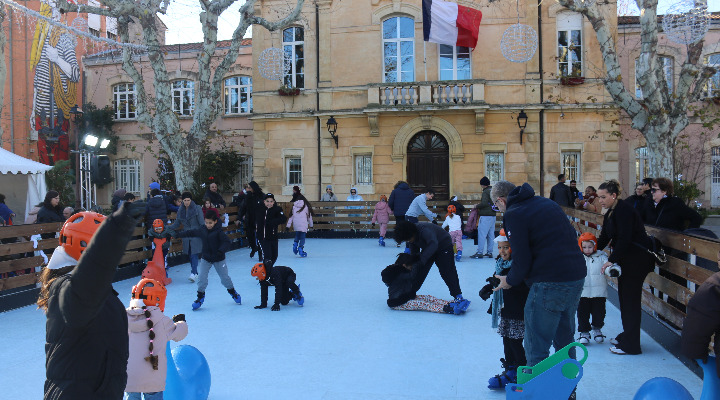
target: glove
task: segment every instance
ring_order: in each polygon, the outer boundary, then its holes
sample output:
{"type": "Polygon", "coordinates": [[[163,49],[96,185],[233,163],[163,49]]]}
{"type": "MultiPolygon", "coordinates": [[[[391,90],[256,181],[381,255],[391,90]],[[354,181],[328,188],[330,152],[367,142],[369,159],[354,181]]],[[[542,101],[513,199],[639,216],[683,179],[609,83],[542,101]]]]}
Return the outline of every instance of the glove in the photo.
{"type": "Polygon", "coordinates": [[[280,307],[279,304],[274,304],[271,308],[272,311],[280,311],[280,307]]]}
{"type": "Polygon", "coordinates": [[[438,225],[437,220],[433,219],[432,222],[433,224],[437,225],[437,223],[438,225]]]}
{"type": "Polygon", "coordinates": [[[261,305],[259,305],[254,307],[254,309],[262,309],[267,308],[267,305],[265,304],[261,305]]]}
{"type": "Polygon", "coordinates": [[[176,314],[178,315],[174,315],[172,319],[174,323],[175,322],[186,321],[185,316],[184,314],[176,314]]]}
{"type": "Polygon", "coordinates": [[[373,223],[371,224],[372,228],[375,228],[375,223],[373,223]]]}

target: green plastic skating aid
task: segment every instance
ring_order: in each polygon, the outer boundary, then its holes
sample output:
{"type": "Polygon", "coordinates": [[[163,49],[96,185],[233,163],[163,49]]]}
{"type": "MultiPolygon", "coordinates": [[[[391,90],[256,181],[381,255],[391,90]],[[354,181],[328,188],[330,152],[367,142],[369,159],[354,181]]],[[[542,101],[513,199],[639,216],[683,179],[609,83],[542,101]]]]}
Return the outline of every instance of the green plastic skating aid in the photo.
{"type": "Polygon", "coordinates": [[[511,383],[506,386],[506,400],[532,400],[567,399],[575,388],[582,377],[583,373],[583,367],[579,362],[573,359],[563,359],[559,363],[552,365],[545,371],[523,384],[518,383],[516,384],[511,383]]]}
{"type": "MultiPolygon", "coordinates": [[[[517,383],[522,385],[556,365],[567,359],[572,359],[569,354],[570,349],[574,347],[580,347],[584,353],[583,358],[578,361],[581,365],[584,364],[588,357],[588,352],[585,346],[577,342],[573,342],[548,357],[533,367],[524,366],[518,367],[517,383]]],[[[563,368],[563,375],[570,379],[576,375],[578,371],[572,371],[573,367],[567,366],[563,368]]]]}

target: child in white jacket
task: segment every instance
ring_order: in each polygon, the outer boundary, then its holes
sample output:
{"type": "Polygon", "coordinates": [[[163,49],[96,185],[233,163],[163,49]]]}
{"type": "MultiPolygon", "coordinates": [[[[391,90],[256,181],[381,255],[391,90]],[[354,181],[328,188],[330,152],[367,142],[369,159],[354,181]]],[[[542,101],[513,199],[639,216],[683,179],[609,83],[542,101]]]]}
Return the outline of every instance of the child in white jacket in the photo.
{"type": "Polygon", "coordinates": [[[444,230],[447,226],[449,229],[449,233],[451,237],[453,243],[457,251],[455,255],[455,260],[459,262],[462,256],[462,221],[460,216],[456,214],[456,207],[453,205],[449,205],[447,209],[448,213],[442,227],[444,230]]]}
{"type": "Polygon", "coordinates": [[[603,343],[605,337],[600,329],[604,326],[604,321],[606,313],[607,282],[605,276],[602,272],[602,267],[608,260],[606,253],[597,250],[597,239],[592,233],[584,232],[578,239],[578,243],[585,257],[587,272],[583,289],[577,311],[578,327],[579,335],[578,342],[584,344],[589,344],[591,337],[591,327],[592,329],[592,338],[598,343],[603,343]],[[589,322],[592,315],[592,324],[589,322]]]}

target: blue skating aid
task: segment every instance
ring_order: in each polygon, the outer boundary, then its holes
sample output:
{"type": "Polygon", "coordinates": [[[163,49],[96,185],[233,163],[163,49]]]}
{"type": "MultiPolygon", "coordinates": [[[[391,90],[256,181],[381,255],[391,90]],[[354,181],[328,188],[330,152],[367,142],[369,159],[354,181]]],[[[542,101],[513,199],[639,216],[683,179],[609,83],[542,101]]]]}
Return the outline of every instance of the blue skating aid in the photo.
{"type": "Polygon", "coordinates": [[[206,400],[209,395],[211,383],[211,376],[209,367],[207,361],[203,355],[197,348],[187,345],[181,345],[171,349],[169,341],[166,348],[167,362],[167,369],[166,386],[162,397],[166,400],[206,400]]]}
{"type": "Polygon", "coordinates": [[[703,379],[703,387],[700,400],[712,400],[720,398],[720,378],[718,378],[717,371],[716,357],[710,356],[705,364],[702,360],[696,360],[703,369],[704,376],[703,379]]]}
{"type": "Polygon", "coordinates": [[[693,400],[693,397],[683,385],[672,379],[664,377],[657,377],[649,380],[640,387],[633,398],[633,400],[693,400]]]}
{"type": "Polygon", "coordinates": [[[579,362],[573,359],[565,359],[521,385],[518,378],[518,384],[510,383],[505,387],[507,400],[528,400],[535,399],[539,400],[560,399],[567,399],[573,391],[582,377],[583,373],[583,367],[579,362]]]}

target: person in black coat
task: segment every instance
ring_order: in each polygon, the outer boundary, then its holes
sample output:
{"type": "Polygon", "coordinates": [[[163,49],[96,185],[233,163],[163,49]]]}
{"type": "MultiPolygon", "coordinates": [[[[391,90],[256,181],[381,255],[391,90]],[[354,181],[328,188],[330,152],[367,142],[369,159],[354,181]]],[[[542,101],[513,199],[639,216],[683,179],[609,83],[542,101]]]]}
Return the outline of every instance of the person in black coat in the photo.
{"type": "MultiPolygon", "coordinates": [[[[687,310],[687,315],[684,321],[681,338],[681,347],[683,354],[692,359],[708,362],[708,350],[712,336],[715,335],[714,348],[717,378],[720,378],[720,271],[708,277],[697,289],[695,293],[688,303],[687,310]]],[[[715,378],[705,376],[706,380],[715,378]]]]}
{"type": "Polygon", "coordinates": [[[178,233],[174,236],[179,238],[190,237],[197,237],[201,239],[202,243],[202,259],[198,266],[198,289],[197,293],[198,297],[192,305],[193,310],[200,308],[204,302],[205,292],[208,285],[208,276],[211,267],[214,267],[221,280],[221,282],[236,303],[241,305],[241,297],[234,288],[233,282],[229,276],[226,262],[225,261],[225,253],[230,250],[231,246],[230,240],[227,236],[218,222],[218,216],[215,210],[209,210],[204,216],[205,227],[182,231],[178,233]]]}
{"type": "Polygon", "coordinates": [[[226,206],[226,203],[222,196],[218,191],[218,187],[216,183],[211,183],[206,191],[205,196],[210,199],[212,205],[216,208],[222,212],[226,206]]]}
{"type": "Polygon", "coordinates": [[[127,363],[129,354],[128,323],[125,307],[112,286],[117,266],[123,256],[130,237],[139,219],[144,214],[144,204],[125,203],[121,208],[102,222],[85,249],[79,262],[69,255],[74,251],[58,247],[40,277],[41,289],[37,304],[46,314],[46,379],[44,389],[44,400],[80,399],[97,400],[122,400],[127,378],[127,363]]]}
{"type": "Polygon", "coordinates": [[[266,193],[263,200],[264,206],[260,209],[256,210],[255,219],[255,225],[256,235],[263,259],[262,261],[266,268],[272,268],[278,257],[278,241],[277,230],[279,225],[287,223],[287,218],[284,214],[282,208],[278,206],[272,193],[266,193]]]}
{"type": "Polygon", "coordinates": [[[646,276],[654,267],[654,258],[645,250],[651,247],[650,240],[646,234],[644,225],[637,211],[630,204],[619,198],[621,191],[619,183],[615,179],[603,183],[599,186],[597,199],[602,207],[608,209],[603,219],[601,235],[598,239],[597,248],[601,250],[609,246],[613,249],[607,261],[602,268],[602,272],[614,264],[620,265],[622,272],[618,280],[618,292],[623,332],[612,339],[610,351],[616,354],[641,354],[640,335],[642,286],[646,276]]]}
{"type": "Polygon", "coordinates": [[[449,305],[449,301],[444,300],[428,295],[417,295],[413,288],[414,276],[412,272],[412,266],[420,260],[417,254],[402,253],[397,256],[395,263],[386,267],[381,273],[382,280],[388,288],[388,296],[387,305],[394,310],[415,311],[419,310],[440,313],[454,314],[454,309],[449,305]]]}
{"type": "Polygon", "coordinates": [[[259,251],[259,261],[263,261],[263,256],[261,248],[258,245],[256,234],[256,213],[263,208],[264,193],[260,187],[255,181],[251,181],[248,186],[247,191],[247,196],[245,202],[245,210],[247,226],[246,232],[250,248],[251,248],[250,258],[254,257],[255,253],[259,251]]]}
{"type": "Polygon", "coordinates": [[[413,263],[411,272],[413,279],[412,292],[416,293],[422,286],[433,264],[436,264],[442,278],[454,299],[450,304],[456,314],[465,313],[471,302],[463,298],[455,263],[452,239],[447,231],[435,224],[422,222],[416,223],[401,221],[396,224],[394,231],[394,238],[397,243],[407,242],[410,254],[419,254],[419,260],[413,263]]]}
{"type": "Polygon", "coordinates": [[[405,215],[410,205],[416,196],[414,192],[405,181],[398,181],[394,187],[388,200],[388,205],[393,212],[396,222],[405,221],[405,215]]]}
{"type": "Polygon", "coordinates": [[[673,182],[666,178],[657,178],[653,180],[651,190],[651,199],[650,206],[644,209],[644,214],[643,219],[646,224],[655,226],[661,228],[683,231],[688,228],[699,228],[702,223],[702,218],[699,213],[689,207],[679,198],[673,195],[673,182]]]}
{"type": "Polygon", "coordinates": [[[146,229],[152,229],[152,224],[155,219],[160,219],[164,222],[166,222],[168,218],[168,209],[164,198],[159,189],[155,188],[150,190],[150,197],[148,198],[145,216],[146,229]]]}
{"type": "Polygon", "coordinates": [[[565,183],[566,179],[565,174],[558,174],[558,183],[554,185],[551,189],[550,196],[549,198],[557,203],[558,205],[566,207],[574,207],[574,202],[573,195],[569,187],[565,183]]]}
{"type": "Polygon", "coordinates": [[[111,202],[111,206],[112,212],[114,212],[118,209],[119,205],[124,199],[125,194],[127,193],[126,189],[122,188],[120,188],[115,191],[112,196],[111,202]]]}
{"type": "Polygon", "coordinates": [[[38,211],[36,223],[42,223],[65,222],[62,213],[63,209],[60,205],[60,201],[59,192],[52,190],[47,192],[43,202],[39,211],[38,211]]]}
{"type": "Polygon", "coordinates": [[[271,309],[273,311],[280,311],[280,305],[288,305],[291,300],[296,301],[301,307],[304,303],[304,298],[296,282],[296,274],[291,268],[284,266],[271,266],[267,267],[262,264],[258,264],[252,269],[252,274],[258,278],[261,288],[261,304],[253,308],[258,309],[262,309],[267,308],[268,300],[268,290],[269,286],[275,286],[275,292],[274,303],[271,309]]]}
{"type": "Polygon", "coordinates": [[[643,185],[642,183],[638,183],[635,188],[635,193],[625,199],[625,202],[629,203],[634,208],[642,215],[644,214],[639,212],[642,210],[643,205],[646,200],[646,198],[644,194],[643,185]]]}

